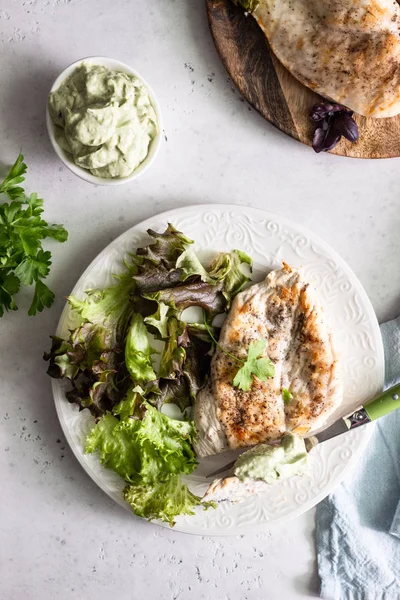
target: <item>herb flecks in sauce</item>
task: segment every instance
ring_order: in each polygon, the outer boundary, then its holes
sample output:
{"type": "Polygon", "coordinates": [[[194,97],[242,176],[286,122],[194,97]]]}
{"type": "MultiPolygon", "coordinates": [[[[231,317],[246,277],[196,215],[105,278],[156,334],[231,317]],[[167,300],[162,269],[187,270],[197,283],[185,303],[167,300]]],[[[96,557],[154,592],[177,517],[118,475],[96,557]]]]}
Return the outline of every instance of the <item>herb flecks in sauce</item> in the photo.
{"type": "Polygon", "coordinates": [[[49,113],[56,127],[55,138],[60,147],[71,156],[75,164],[90,171],[93,175],[103,178],[120,178],[129,176],[143,161],[148,155],[151,143],[157,133],[157,118],[149,97],[148,91],[142,81],[133,75],[109,69],[105,66],[82,63],[73,72],[62,85],[49,95],[49,113]]]}

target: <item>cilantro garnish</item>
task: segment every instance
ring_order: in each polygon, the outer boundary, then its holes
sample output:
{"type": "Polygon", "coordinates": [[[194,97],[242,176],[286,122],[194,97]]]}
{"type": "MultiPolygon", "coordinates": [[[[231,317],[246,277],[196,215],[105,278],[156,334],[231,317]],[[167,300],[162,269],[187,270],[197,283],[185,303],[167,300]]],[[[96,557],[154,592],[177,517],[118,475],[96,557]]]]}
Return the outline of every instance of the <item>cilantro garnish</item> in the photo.
{"type": "Polygon", "coordinates": [[[250,391],[253,381],[253,376],[255,376],[261,381],[265,381],[269,378],[273,377],[275,373],[275,369],[274,365],[270,359],[266,357],[260,358],[266,346],[265,340],[261,339],[255,342],[251,342],[248,349],[247,359],[243,360],[238,358],[223,348],[219,342],[215,338],[204,316],[204,323],[207,331],[213,341],[224,353],[237,362],[243,364],[236,374],[233,381],[233,386],[241,390],[246,392],[250,391]]]}
{"type": "Polygon", "coordinates": [[[293,395],[288,389],[284,388],[282,388],[282,396],[285,404],[287,404],[293,399],[293,395]]]}
{"type": "Polygon", "coordinates": [[[263,338],[255,342],[251,342],[249,346],[247,359],[237,373],[233,381],[233,385],[246,392],[250,390],[253,382],[253,376],[257,376],[262,382],[274,376],[275,370],[274,366],[271,360],[266,357],[260,358],[267,344],[263,338]]]}
{"type": "Polygon", "coordinates": [[[0,317],[4,315],[4,311],[17,310],[17,305],[14,297],[18,292],[21,285],[27,286],[34,285],[33,299],[28,314],[33,315],[52,305],[54,298],[54,294],[43,281],[49,273],[51,262],[51,252],[43,250],[41,241],[49,237],[61,242],[67,241],[68,234],[62,225],[50,225],[40,217],[43,212],[43,201],[36,194],[26,195],[24,190],[19,184],[24,182],[24,175],[28,169],[21,153],[0,186],[0,193],[6,197],[5,201],[0,204],[0,317]]]}

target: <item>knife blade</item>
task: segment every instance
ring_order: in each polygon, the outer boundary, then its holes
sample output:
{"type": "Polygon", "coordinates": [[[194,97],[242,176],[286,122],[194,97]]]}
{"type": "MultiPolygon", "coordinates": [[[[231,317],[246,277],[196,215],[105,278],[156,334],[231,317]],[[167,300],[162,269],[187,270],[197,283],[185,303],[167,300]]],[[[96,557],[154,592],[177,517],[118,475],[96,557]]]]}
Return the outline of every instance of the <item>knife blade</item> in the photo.
{"type": "MultiPolygon", "coordinates": [[[[400,383],[384,392],[363,406],[361,406],[351,413],[341,418],[322,431],[305,439],[306,450],[309,452],[318,444],[332,438],[336,437],[356,428],[364,425],[400,408],[400,383]]],[[[214,477],[231,469],[235,465],[236,459],[208,475],[207,478],[214,477]]]]}
{"type": "Polygon", "coordinates": [[[371,422],[371,419],[363,406],[360,406],[356,411],[345,417],[341,418],[330,426],[318,433],[305,439],[305,445],[308,452],[318,444],[327,440],[338,436],[367,423],[371,422]]]}

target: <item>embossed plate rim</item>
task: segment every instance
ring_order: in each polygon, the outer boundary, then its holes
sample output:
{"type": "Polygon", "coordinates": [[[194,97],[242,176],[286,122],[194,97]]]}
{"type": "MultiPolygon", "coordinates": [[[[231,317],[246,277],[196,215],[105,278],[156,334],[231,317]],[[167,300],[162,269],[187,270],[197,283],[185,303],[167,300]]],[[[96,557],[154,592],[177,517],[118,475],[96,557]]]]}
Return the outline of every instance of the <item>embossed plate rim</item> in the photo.
{"type": "MultiPolygon", "coordinates": [[[[325,497],[343,478],[348,471],[354,467],[372,432],[371,427],[348,433],[340,446],[333,440],[324,443],[324,453],[331,446],[330,455],[338,454],[332,476],[327,475],[327,483],[322,482],[322,489],[311,490],[311,496],[307,498],[307,486],[300,487],[305,478],[297,478],[275,485],[269,496],[280,496],[277,501],[285,503],[286,513],[268,516],[267,497],[262,496],[252,500],[251,510],[256,512],[250,520],[246,518],[247,501],[239,505],[225,505],[214,511],[207,511],[192,517],[178,517],[175,530],[183,532],[202,535],[236,535],[251,531],[262,526],[267,527],[299,515],[309,509],[325,497]],[[294,494],[294,489],[298,489],[299,498],[292,507],[285,499],[285,492],[294,494]],[[350,458],[346,457],[346,449],[350,454],[350,458]],[[305,494],[302,500],[301,493],[305,494]]],[[[120,260],[126,252],[126,241],[138,235],[144,235],[147,229],[157,227],[160,222],[165,223],[169,220],[199,217],[199,221],[208,213],[213,214],[215,218],[227,219],[230,226],[239,222],[241,218],[249,220],[253,217],[258,224],[269,221],[301,236],[306,240],[306,244],[311,241],[313,253],[316,246],[323,251],[325,261],[337,266],[354,286],[359,296],[375,346],[373,355],[376,356],[374,393],[383,385],[384,370],[383,349],[379,328],[373,308],[361,284],[344,260],[325,242],[307,229],[280,215],[259,209],[239,205],[223,204],[202,204],[173,209],[154,216],[132,227],[109,244],[91,263],[80,277],[71,293],[80,293],[85,280],[102,262],[116,250],[120,260]]],[[[94,456],[85,455],[81,445],[76,442],[77,433],[67,421],[67,417],[79,418],[83,422],[87,418],[84,411],[78,415],[65,399],[62,384],[56,380],[51,380],[57,413],[66,438],[73,452],[81,465],[98,486],[119,504],[130,511],[129,507],[122,499],[120,490],[121,483],[115,483],[117,476],[103,468],[94,456]]],[[[65,326],[70,311],[67,303],[60,318],[57,330],[57,336],[65,326]]],[[[216,251],[227,249],[223,247],[211,248],[216,251]]],[[[194,233],[188,232],[192,237],[197,238],[194,233]]],[[[170,527],[166,524],[156,522],[162,526],[170,527]]],[[[319,453],[318,447],[313,453],[319,453]]],[[[197,481],[194,476],[193,486],[197,481]]]]}

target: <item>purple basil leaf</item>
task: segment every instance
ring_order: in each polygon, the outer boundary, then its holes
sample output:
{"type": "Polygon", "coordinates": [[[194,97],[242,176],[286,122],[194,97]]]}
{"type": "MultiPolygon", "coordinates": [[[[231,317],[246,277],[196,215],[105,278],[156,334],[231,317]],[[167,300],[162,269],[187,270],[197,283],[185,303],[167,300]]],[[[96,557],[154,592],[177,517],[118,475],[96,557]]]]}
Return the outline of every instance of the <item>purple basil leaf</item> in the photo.
{"type": "Polygon", "coordinates": [[[324,143],[326,132],[321,128],[323,127],[317,127],[314,133],[312,142],[312,146],[315,152],[319,153],[324,150],[324,143]]]}
{"type": "Polygon", "coordinates": [[[333,127],[337,134],[344,136],[347,139],[352,142],[356,142],[359,136],[359,133],[357,124],[349,113],[342,113],[335,116],[333,127]]]}
{"type": "Polygon", "coordinates": [[[316,153],[320,153],[322,151],[328,151],[334,148],[339,141],[342,136],[336,132],[335,129],[329,128],[327,131],[319,127],[315,130],[312,143],[312,147],[316,153]]]}
{"type": "Polygon", "coordinates": [[[341,136],[334,128],[330,128],[326,134],[325,137],[323,150],[325,151],[329,151],[333,149],[337,144],[340,140],[341,136]]]}
{"type": "Polygon", "coordinates": [[[342,111],[346,111],[345,107],[335,103],[323,102],[314,105],[311,109],[309,116],[312,121],[318,122],[335,113],[342,111]]]}
{"type": "Polygon", "coordinates": [[[326,101],[315,104],[311,109],[309,115],[310,120],[317,124],[313,137],[312,145],[315,152],[328,151],[334,148],[343,136],[351,142],[357,141],[359,134],[357,125],[352,116],[354,112],[339,104],[326,101]]]}

